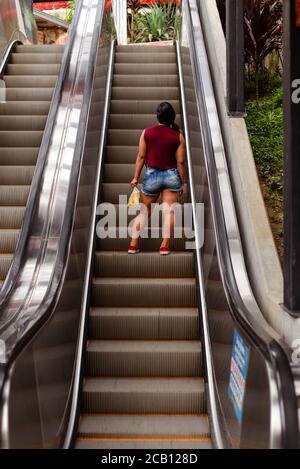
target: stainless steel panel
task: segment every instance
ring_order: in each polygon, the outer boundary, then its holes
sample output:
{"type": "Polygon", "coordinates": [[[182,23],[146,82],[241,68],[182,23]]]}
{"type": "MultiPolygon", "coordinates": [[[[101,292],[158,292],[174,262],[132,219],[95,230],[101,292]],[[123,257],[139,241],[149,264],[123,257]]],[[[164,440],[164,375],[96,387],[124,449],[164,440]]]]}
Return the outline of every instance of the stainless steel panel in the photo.
{"type": "Polygon", "coordinates": [[[3,57],[7,49],[12,42],[17,40],[24,43],[37,43],[37,28],[32,11],[32,0],[1,0],[0,5],[0,64],[2,63],[3,57]]]}
{"type": "Polygon", "coordinates": [[[277,360],[282,360],[288,368],[288,361],[279,337],[271,329],[265,321],[252,293],[245,265],[223,142],[207,56],[196,0],[183,0],[183,18],[180,53],[183,94],[186,108],[183,113],[186,121],[186,135],[189,148],[188,154],[192,201],[196,203],[205,201],[205,239],[201,254],[196,250],[196,257],[199,275],[199,294],[202,305],[203,333],[207,372],[210,415],[214,442],[217,447],[248,448],[279,448],[289,444],[285,438],[288,433],[293,440],[293,444],[297,446],[296,403],[291,372],[287,369],[278,376],[272,348],[276,349],[277,360]],[[228,397],[228,393],[234,328],[238,331],[250,349],[250,359],[248,375],[245,385],[245,396],[243,417],[240,425],[236,419],[232,404],[228,397]],[[287,425],[288,410],[282,407],[283,398],[282,394],[284,379],[290,380],[291,420],[287,425]],[[200,192],[193,189],[200,177],[200,169],[206,167],[207,179],[200,192]]]}
{"type": "MultiPolygon", "coordinates": [[[[66,73],[52,105],[52,110],[57,106],[50,134],[45,134],[42,146],[46,155],[38,182],[39,190],[32,204],[30,222],[25,239],[25,246],[19,259],[18,272],[13,289],[8,282],[4,290],[6,295],[1,304],[0,333],[3,346],[1,359],[10,388],[8,393],[2,395],[1,409],[8,409],[8,424],[4,411],[1,416],[1,429],[2,445],[11,447],[26,447],[30,446],[47,448],[60,447],[64,434],[73,374],[78,335],[79,318],[93,203],[96,190],[95,184],[102,124],[103,112],[111,39],[108,18],[109,12],[104,12],[104,2],[96,0],[79,0],[65,58],[69,57],[66,73]],[[26,379],[29,398],[28,406],[22,407],[22,396],[17,391],[28,371],[28,355],[33,363],[33,373],[26,379]],[[14,348],[35,325],[39,331],[19,355],[14,348]],[[39,418],[34,420],[37,430],[28,443],[23,437],[24,428],[29,432],[33,421],[31,417],[38,406],[39,418]],[[14,408],[21,409],[23,426],[18,426],[14,408]],[[47,323],[39,330],[37,322],[46,314],[50,316],[47,323]],[[98,119],[99,125],[95,131],[95,119],[98,119]],[[9,365],[14,362],[13,368],[9,365]]],[[[15,272],[12,266],[11,279],[15,272]]]]}

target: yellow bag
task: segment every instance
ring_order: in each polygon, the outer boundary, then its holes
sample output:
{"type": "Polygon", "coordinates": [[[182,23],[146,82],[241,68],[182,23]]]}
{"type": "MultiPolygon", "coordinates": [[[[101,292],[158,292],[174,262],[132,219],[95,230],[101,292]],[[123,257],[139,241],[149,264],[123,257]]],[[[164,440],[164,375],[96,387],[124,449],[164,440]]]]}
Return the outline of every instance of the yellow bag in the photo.
{"type": "Polygon", "coordinates": [[[128,201],[128,207],[133,207],[139,204],[140,197],[140,193],[139,189],[135,187],[132,192],[128,201]]]}

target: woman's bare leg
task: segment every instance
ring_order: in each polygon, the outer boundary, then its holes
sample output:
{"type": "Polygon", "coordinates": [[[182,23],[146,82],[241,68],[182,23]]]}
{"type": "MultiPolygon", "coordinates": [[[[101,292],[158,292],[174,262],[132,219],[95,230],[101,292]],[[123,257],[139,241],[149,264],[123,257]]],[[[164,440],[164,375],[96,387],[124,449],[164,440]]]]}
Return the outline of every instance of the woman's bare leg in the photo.
{"type": "Polygon", "coordinates": [[[168,248],[169,246],[171,234],[173,233],[174,225],[174,210],[172,205],[176,203],[178,199],[178,193],[168,190],[164,190],[162,194],[162,201],[165,206],[164,211],[163,235],[163,238],[161,246],[162,247],[168,248]]]}
{"type": "Polygon", "coordinates": [[[157,201],[158,197],[159,196],[151,197],[153,196],[148,196],[144,194],[141,191],[140,202],[142,205],[143,203],[144,208],[137,216],[135,219],[133,226],[133,233],[132,238],[129,246],[133,246],[137,247],[140,234],[145,224],[146,220],[151,214],[151,204],[155,203],[157,201]]]}

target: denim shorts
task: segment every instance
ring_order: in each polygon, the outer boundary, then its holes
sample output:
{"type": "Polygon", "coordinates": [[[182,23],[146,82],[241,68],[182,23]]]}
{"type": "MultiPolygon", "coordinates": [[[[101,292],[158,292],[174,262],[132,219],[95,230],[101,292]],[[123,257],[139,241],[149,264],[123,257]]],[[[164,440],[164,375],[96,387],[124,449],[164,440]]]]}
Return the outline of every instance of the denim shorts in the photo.
{"type": "Polygon", "coordinates": [[[182,187],[182,183],[180,175],[176,168],[172,169],[162,170],[151,167],[147,167],[144,177],[143,185],[141,190],[143,194],[154,197],[159,196],[162,191],[166,189],[175,192],[180,192],[182,187]]]}

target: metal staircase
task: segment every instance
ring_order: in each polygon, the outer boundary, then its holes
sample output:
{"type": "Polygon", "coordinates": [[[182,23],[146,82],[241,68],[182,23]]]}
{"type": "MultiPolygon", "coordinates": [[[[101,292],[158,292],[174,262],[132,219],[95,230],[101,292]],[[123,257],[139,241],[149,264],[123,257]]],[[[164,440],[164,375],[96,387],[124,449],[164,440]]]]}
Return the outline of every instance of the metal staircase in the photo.
{"type": "Polygon", "coordinates": [[[64,46],[58,45],[18,45],[10,56],[9,62],[6,66],[3,79],[6,85],[6,102],[0,102],[0,246],[0,285],[3,283],[11,263],[19,235],[33,176],[53,93],[63,54],[64,46]]]}
{"type": "MultiPolygon", "coordinates": [[[[85,374],[80,422],[76,448],[207,448],[211,446],[210,433],[206,411],[204,380],[202,376],[202,360],[197,303],[193,253],[185,250],[184,239],[173,240],[173,253],[165,259],[158,254],[159,239],[141,239],[141,253],[130,257],[127,252],[128,239],[113,239],[97,240],[89,322],[89,339],[87,343],[85,374]]],[[[180,114],[179,89],[175,48],[171,46],[156,47],[146,46],[118,46],[116,52],[111,104],[101,201],[118,204],[119,194],[130,194],[129,182],[133,173],[139,137],[143,128],[155,124],[155,113],[158,102],[169,100],[180,114]]]]}

